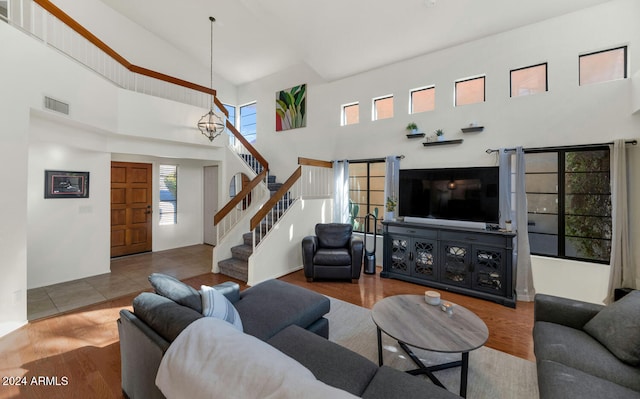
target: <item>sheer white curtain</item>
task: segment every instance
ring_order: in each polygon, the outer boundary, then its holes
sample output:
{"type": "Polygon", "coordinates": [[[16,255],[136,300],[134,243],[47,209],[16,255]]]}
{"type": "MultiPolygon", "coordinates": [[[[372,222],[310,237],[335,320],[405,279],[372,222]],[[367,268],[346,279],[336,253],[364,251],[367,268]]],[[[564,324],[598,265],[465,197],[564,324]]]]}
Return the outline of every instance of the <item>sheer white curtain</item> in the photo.
{"type": "Polygon", "coordinates": [[[349,163],[346,159],[341,161],[333,161],[334,183],[334,197],[333,218],[333,222],[338,223],[347,223],[349,219],[349,163]]]}
{"type": "MultiPolygon", "coordinates": [[[[389,220],[391,216],[386,207],[388,197],[389,198],[393,198],[397,205],[399,189],[399,168],[400,158],[397,156],[387,156],[386,159],[384,198],[385,200],[385,215],[384,219],[389,220]]],[[[397,216],[397,207],[395,210],[397,216]]]]}
{"type": "Polygon", "coordinates": [[[517,272],[516,279],[516,292],[518,300],[528,302],[533,301],[535,294],[535,289],[533,283],[530,249],[528,230],[527,199],[525,185],[525,155],[522,147],[517,147],[515,153],[515,162],[516,166],[514,184],[515,182],[515,214],[512,220],[513,225],[517,232],[516,244],[514,247],[517,259],[516,268],[517,272]]]}
{"type": "Polygon", "coordinates": [[[611,155],[611,183],[612,217],[612,236],[610,266],[610,275],[607,296],[604,300],[606,304],[613,302],[614,288],[638,288],[636,278],[636,270],[631,253],[629,237],[629,224],[626,149],[625,140],[614,140],[611,155]]]}
{"type": "Polygon", "coordinates": [[[506,220],[513,220],[512,211],[512,174],[511,161],[512,153],[502,148],[498,149],[499,177],[499,185],[500,189],[499,202],[499,224],[501,228],[505,228],[505,224],[506,220]]]}

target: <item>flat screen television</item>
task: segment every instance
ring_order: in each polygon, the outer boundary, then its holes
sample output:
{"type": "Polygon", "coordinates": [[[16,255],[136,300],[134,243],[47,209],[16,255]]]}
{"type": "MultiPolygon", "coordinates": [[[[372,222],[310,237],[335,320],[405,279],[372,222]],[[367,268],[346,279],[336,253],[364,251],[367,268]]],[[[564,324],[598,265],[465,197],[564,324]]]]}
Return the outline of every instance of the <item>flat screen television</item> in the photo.
{"type": "Polygon", "coordinates": [[[495,224],[499,223],[499,167],[468,167],[464,168],[412,169],[399,170],[398,216],[480,222],[495,224]]]}

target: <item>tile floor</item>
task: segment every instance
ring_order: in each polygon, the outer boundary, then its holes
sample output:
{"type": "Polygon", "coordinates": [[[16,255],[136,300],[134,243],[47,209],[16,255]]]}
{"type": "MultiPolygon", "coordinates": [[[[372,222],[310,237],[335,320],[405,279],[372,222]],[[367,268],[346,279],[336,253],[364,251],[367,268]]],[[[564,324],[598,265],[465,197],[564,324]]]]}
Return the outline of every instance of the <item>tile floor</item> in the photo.
{"type": "Polygon", "coordinates": [[[161,272],[182,279],[197,276],[211,271],[212,253],[212,246],[206,245],[195,245],[176,249],[135,255],[111,259],[111,273],[109,273],[28,290],[27,294],[28,310],[28,320],[33,320],[53,315],[151,288],[147,278],[152,272],[161,272]]]}

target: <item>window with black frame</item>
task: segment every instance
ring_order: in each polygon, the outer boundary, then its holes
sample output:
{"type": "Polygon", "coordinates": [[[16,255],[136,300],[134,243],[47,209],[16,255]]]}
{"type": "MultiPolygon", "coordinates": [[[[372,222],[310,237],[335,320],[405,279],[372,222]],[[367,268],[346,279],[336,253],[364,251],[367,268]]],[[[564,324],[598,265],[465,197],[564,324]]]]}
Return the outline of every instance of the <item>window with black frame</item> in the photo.
{"type": "Polygon", "coordinates": [[[528,206],[528,224],[531,254],[603,263],[608,263],[610,258],[612,229],[610,179],[610,149],[606,146],[583,148],[527,151],[525,155],[526,165],[526,186],[528,206]]]}
{"type": "Polygon", "coordinates": [[[376,227],[377,231],[381,231],[381,223],[384,213],[385,160],[367,160],[365,161],[350,161],[349,166],[349,221],[353,226],[353,231],[373,233],[374,228],[366,219],[366,215],[370,213],[378,216],[378,222],[376,227]]]}

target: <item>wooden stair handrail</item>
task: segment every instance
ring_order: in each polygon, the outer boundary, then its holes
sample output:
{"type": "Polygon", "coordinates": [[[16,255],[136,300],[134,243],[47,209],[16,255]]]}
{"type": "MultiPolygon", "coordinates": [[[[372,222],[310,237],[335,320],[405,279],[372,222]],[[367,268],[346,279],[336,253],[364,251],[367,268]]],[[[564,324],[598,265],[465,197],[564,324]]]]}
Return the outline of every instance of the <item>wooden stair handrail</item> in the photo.
{"type": "Polygon", "coordinates": [[[252,231],[259,225],[261,221],[274,207],[284,196],[298,179],[302,176],[302,168],[300,165],[296,170],[278,190],[258,211],[250,220],[250,230],[252,231]]]}
{"type": "Polygon", "coordinates": [[[298,158],[298,165],[313,166],[318,167],[329,168],[333,168],[333,163],[329,161],[318,160],[314,159],[299,157],[298,158]]]}
{"type": "Polygon", "coordinates": [[[112,58],[131,72],[146,76],[180,86],[204,93],[214,96],[214,103],[228,118],[228,112],[224,106],[217,98],[215,89],[209,88],[161,73],[146,68],[140,67],[131,63],[67,14],[48,0],[32,0],[37,4],[57,18],[66,25],[73,30],[110,56],[112,58]]]}
{"type": "Polygon", "coordinates": [[[215,214],[214,219],[214,225],[216,225],[240,203],[260,182],[266,178],[268,171],[266,168],[261,173],[252,180],[235,196],[219,211],[215,214]]]}
{"type": "Polygon", "coordinates": [[[236,128],[227,118],[226,125],[227,129],[232,132],[235,138],[241,142],[244,146],[251,153],[262,166],[266,171],[269,165],[267,161],[247,140],[236,128]]]}

